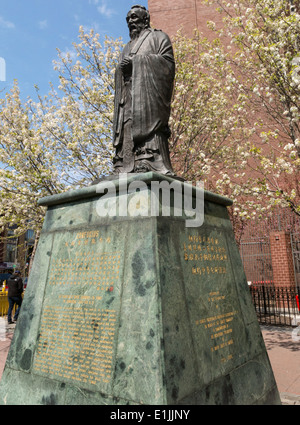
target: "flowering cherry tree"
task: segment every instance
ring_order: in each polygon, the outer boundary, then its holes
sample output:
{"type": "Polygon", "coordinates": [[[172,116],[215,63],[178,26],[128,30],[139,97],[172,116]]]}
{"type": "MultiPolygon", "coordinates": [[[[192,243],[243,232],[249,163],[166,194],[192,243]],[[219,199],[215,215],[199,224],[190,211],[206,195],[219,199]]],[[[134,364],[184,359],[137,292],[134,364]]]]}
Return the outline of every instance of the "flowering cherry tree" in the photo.
{"type": "Polygon", "coordinates": [[[17,233],[22,234],[28,227],[37,230],[41,228],[45,212],[43,208],[38,206],[37,202],[41,197],[58,193],[89,184],[101,175],[107,173],[111,166],[112,147],[111,142],[111,128],[113,109],[113,76],[115,64],[118,58],[122,41],[105,38],[104,43],[100,43],[99,36],[92,31],[86,35],[81,28],[79,34],[80,42],[73,45],[73,55],[59,53],[55,66],[60,76],[60,85],[56,91],[53,86],[47,96],[39,96],[37,103],[30,100],[22,103],[17,81],[13,87],[0,101],[0,189],[1,193],[0,212],[0,226],[17,225],[17,233]]]}
{"type": "Polygon", "coordinates": [[[208,188],[214,189],[212,182],[209,183],[212,175],[216,170],[225,172],[232,164],[232,153],[245,138],[243,114],[233,113],[233,111],[243,111],[243,106],[236,92],[232,91],[232,84],[229,79],[234,77],[228,59],[228,54],[218,39],[210,43],[196,29],[192,38],[185,37],[179,31],[174,41],[176,68],[175,86],[172,107],[172,113],[170,121],[172,133],[170,144],[172,162],[176,172],[188,180],[196,180],[201,179],[206,180],[208,188]],[[228,84],[224,87],[224,79],[228,79],[228,84]]]}
{"type": "MultiPolygon", "coordinates": [[[[300,17],[300,1],[273,0],[237,0],[233,2],[220,0],[205,2],[218,6],[219,12],[223,14],[224,27],[220,29],[218,36],[224,36],[232,53],[230,60],[235,79],[234,89],[244,101],[244,107],[247,112],[247,126],[250,136],[244,146],[239,149],[239,154],[244,161],[236,176],[234,191],[237,195],[249,194],[248,204],[255,207],[259,204],[263,213],[277,205],[288,208],[300,217],[300,120],[300,17]],[[243,174],[246,170],[248,182],[243,181],[243,174]]],[[[248,216],[247,208],[239,213],[248,216]]]]}

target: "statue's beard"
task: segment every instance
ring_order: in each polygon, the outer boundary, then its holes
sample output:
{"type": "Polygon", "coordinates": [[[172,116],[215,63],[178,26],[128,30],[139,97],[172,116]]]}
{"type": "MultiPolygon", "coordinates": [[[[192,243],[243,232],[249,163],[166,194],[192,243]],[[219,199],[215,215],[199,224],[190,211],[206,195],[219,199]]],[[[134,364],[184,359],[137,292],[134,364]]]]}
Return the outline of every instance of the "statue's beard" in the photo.
{"type": "Polygon", "coordinates": [[[130,38],[133,39],[138,38],[140,34],[145,28],[145,26],[143,25],[134,25],[129,28],[130,38]]]}

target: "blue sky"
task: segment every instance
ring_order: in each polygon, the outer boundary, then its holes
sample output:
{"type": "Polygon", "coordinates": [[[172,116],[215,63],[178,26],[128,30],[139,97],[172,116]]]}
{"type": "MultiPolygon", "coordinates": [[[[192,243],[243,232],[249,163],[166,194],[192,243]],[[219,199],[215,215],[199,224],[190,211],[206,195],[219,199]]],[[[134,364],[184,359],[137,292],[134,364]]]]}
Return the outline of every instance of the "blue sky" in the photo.
{"type": "Polygon", "coordinates": [[[41,95],[48,93],[50,81],[57,86],[57,73],[53,69],[53,60],[57,58],[57,48],[64,52],[72,49],[72,42],[78,42],[79,25],[81,25],[87,30],[92,28],[101,35],[108,35],[114,38],[122,37],[126,43],[129,38],[125,17],[132,4],[140,4],[148,7],[148,1],[144,0],[16,0],[1,0],[0,17],[0,91],[1,98],[11,87],[15,78],[18,80],[22,99],[26,99],[28,95],[36,100],[34,85],[39,85],[41,95]]]}

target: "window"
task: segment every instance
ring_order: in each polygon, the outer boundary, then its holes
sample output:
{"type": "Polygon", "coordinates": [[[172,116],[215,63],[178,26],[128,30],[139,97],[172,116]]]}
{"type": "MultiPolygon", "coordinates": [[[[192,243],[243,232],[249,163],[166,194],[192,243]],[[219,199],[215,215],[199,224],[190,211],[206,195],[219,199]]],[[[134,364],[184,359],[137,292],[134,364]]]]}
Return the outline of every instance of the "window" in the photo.
{"type": "Polygon", "coordinates": [[[25,236],[26,241],[34,242],[35,237],[35,233],[34,230],[29,229],[29,230],[26,231],[26,238],[25,236]]]}
{"type": "Polygon", "coordinates": [[[16,240],[9,240],[7,243],[6,249],[5,262],[15,262],[17,257],[17,245],[16,240]]]}

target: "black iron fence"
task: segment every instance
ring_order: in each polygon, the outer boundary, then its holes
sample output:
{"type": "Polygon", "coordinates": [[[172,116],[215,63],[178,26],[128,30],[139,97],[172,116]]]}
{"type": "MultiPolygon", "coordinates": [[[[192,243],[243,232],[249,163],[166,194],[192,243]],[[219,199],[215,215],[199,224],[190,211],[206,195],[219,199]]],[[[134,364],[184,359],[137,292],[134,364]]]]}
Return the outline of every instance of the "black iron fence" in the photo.
{"type": "Polygon", "coordinates": [[[300,289],[295,287],[279,287],[263,285],[251,285],[250,290],[258,320],[261,324],[270,325],[298,326],[300,322],[300,289]]]}

